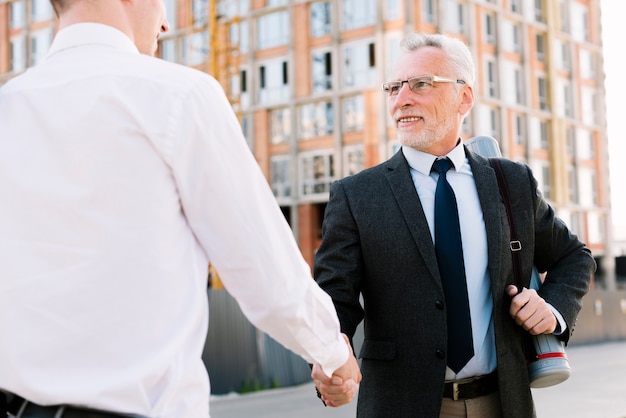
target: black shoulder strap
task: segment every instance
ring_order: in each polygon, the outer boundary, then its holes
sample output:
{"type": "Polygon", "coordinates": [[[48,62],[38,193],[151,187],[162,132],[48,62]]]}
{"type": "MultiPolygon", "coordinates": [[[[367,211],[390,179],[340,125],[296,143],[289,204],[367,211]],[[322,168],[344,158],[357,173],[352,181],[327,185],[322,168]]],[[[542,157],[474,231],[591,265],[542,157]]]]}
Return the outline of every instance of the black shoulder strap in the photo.
{"type": "Polygon", "coordinates": [[[513,217],[513,214],[508,187],[500,161],[498,158],[489,158],[489,163],[495,171],[501,196],[504,203],[510,228],[510,247],[512,255],[514,278],[519,291],[521,292],[523,286],[521,278],[522,274],[521,265],[521,243],[517,238],[516,228],[513,217]]]}

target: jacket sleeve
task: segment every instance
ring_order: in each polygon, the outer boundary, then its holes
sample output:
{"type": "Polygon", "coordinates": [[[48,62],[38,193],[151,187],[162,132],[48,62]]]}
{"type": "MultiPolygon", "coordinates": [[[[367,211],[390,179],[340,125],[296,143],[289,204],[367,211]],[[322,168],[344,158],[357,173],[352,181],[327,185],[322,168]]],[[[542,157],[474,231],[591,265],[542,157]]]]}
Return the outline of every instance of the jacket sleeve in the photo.
{"type": "Polygon", "coordinates": [[[331,297],[337,311],[342,331],[352,340],[356,328],[363,318],[363,310],[359,299],[363,265],[358,229],[354,218],[341,180],[333,183],[331,187],[329,201],[326,208],[322,230],[322,243],[315,256],[314,271],[314,277],[317,282],[331,297]]]}

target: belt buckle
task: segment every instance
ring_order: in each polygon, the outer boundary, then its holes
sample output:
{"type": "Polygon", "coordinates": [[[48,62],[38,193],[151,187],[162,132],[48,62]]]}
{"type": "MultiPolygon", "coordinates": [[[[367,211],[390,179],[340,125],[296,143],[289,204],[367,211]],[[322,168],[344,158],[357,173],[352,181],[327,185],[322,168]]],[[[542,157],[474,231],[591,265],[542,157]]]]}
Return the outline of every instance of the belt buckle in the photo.
{"type": "Polygon", "coordinates": [[[460,399],[459,394],[460,396],[459,383],[457,382],[453,382],[452,385],[452,398],[455,402],[456,401],[460,399]]]}

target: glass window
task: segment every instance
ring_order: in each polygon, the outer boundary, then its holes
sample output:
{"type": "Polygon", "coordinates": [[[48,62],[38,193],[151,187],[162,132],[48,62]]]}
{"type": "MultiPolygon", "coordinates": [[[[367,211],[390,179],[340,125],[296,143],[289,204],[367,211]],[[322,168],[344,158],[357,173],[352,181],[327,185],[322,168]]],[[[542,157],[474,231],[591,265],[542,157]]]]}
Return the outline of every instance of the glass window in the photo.
{"type": "Polygon", "coordinates": [[[539,186],[542,191],[543,195],[545,199],[551,199],[551,180],[550,167],[546,164],[541,164],[541,182],[539,186]]]}
{"type": "Polygon", "coordinates": [[[282,108],[278,109],[274,109],[270,111],[270,140],[272,144],[276,144],[290,141],[291,137],[291,113],[289,108],[282,108]]]}
{"type": "Polygon", "coordinates": [[[334,176],[333,157],[332,151],[317,151],[300,155],[300,165],[301,191],[303,196],[312,195],[329,192],[331,183],[335,180],[334,176]]]}
{"type": "Polygon", "coordinates": [[[360,94],[355,96],[347,97],[342,100],[343,130],[344,133],[356,131],[362,131],[364,127],[365,112],[364,105],[364,97],[360,94]]]}
{"type": "Polygon", "coordinates": [[[164,0],[164,3],[166,11],[166,16],[169,26],[170,31],[173,31],[178,28],[177,25],[177,0],[164,0]]]}
{"type": "Polygon", "coordinates": [[[287,61],[278,60],[274,61],[266,62],[258,67],[258,97],[259,103],[268,103],[287,100],[289,97],[288,70],[287,61]]]}
{"type": "Polygon", "coordinates": [[[10,28],[13,29],[21,28],[25,26],[26,22],[25,1],[21,0],[10,3],[10,7],[9,11],[10,15],[10,28]]]}
{"type": "Polygon", "coordinates": [[[534,12],[535,20],[538,22],[544,22],[545,20],[543,6],[543,0],[535,0],[534,3],[534,12]]]}
{"type": "Polygon", "coordinates": [[[344,66],[343,70],[343,87],[359,87],[372,85],[377,79],[375,52],[375,43],[360,42],[351,44],[344,47],[343,54],[343,62],[344,66]]]}
{"type": "Polygon", "coordinates": [[[207,31],[193,33],[183,39],[183,65],[196,66],[205,63],[208,58],[208,40],[209,36],[207,31]]]}
{"type": "Polygon", "coordinates": [[[39,22],[49,20],[53,18],[53,10],[51,4],[48,0],[32,0],[31,5],[31,16],[33,22],[39,22]]]}
{"type": "Polygon", "coordinates": [[[334,119],[333,106],[331,101],[323,101],[319,102],[306,104],[299,107],[299,119],[298,123],[299,127],[299,139],[309,139],[329,135],[333,133],[334,125],[334,119]]]}
{"type": "Polygon", "coordinates": [[[495,35],[496,31],[495,24],[495,16],[489,13],[484,13],[484,30],[485,42],[489,44],[495,45],[496,41],[496,37],[495,35]]]}
{"type": "Polygon", "coordinates": [[[515,143],[519,145],[524,145],[525,143],[525,136],[526,138],[525,132],[526,128],[525,124],[525,120],[524,116],[518,114],[516,115],[515,116],[515,143]]]}
{"type": "Polygon", "coordinates": [[[453,32],[461,34],[465,33],[465,9],[464,4],[459,2],[455,0],[446,0],[445,8],[446,12],[443,16],[444,20],[443,24],[446,31],[453,32]]]}
{"type": "Polygon", "coordinates": [[[363,170],[364,166],[364,146],[360,144],[358,145],[350,146],[346,146],[343,150],[343,155],[344,159],[343,164],[343,170],[344,176],[347,176],[355,174],[363,170]]]}
{"type": "Polygon", "coordinates": [[[271,185],[274,195],[277,199],[290,197],[292,188],[291,181],[293,177],[291,173],[292,168],[291,165],[291,159],[286,155],[279,156],[275,156],[271,157],[270,169],[271,185]]]}
{"type": "Polygon", "coordinates": [[[544,46],[545,40],[544,36],[542,33],[538,33],[537,35],[536,33],[536,51],[537,59],[542,62],[546,61],[545,60],[545,44],[544,46]]]}
{"type": "Polygon", "coordinates": [[[515,97],[515,102],[518,104],[524,104],[523,85],[523,78],[521,70],[519,68],[515,68],[514,71],[514,75],[515,97]]]}
{"type": "Polygon", "coordinates": [[[436,0],[423,0],[422,3],[422,14],[423,18],[426,23],[435,23],[436,17],[435,12],[436,10],[434,6],[434,1],[436,0]]]}
{"type": "Polygon", "coordinates": [[[545,77],[541,76],[537,78],[538,84],[538,92],[539,108],[542,110],[548,110],[547,93],[546,81],[545,77]]]}
{"type": "Polygon", "coordinates": [[[403,17],[402,8],[402,2],[399,0],[385,0],[385,4],[383,9],[385,17],[385,20],[394,20],[399,19],[403,17]]]}
{"type": "Polygon", "coordinates": [[[33,66],[37,64],[43,60],[47,56],[49,49],[51,45],[53,34],[51,28],[45,28],[45,29],[34,32],[31,35],[31,65],[33,66]]]}
{"type": "Polygon", "coordinates": [[[248,13],[250,9],[250,0],[220,0],[217,6],[218,14],[228,19],[231,19],[235,17],[240,15],[244,15],[248,13]]]}
{"type": "Polygon", "coordinates": [[[342,0],[343,24],[343,29],[348,30],[376,24],[376,0],[342,0]]]}
{"type": "Polygon", "coordinates": [[[486,71],[485,73],[487,78],[486,82],[487,88],[487,93],[489,97],[497,97],[498,92],[497,89],[497,73],[495,59],[491,58],[488,58],[485,63],[486,65],[486,71]]]}
{"type": "Polygon", "coordinates": [[[11,72],[20,72],[26,69],[26,42],[24,37],[20,36],[11,39],[10,49],[11,59],[11,72]]]}
{"type": "Polygon", "coordinates": [[[539,145],[541,149],[548,149],[549,147],[549,143],[548,126],[547,122],[543,120],[539,122],[540,141],[539,145]]]}
{"type": "Polygon", "coordinates": [[[259,49],[265,49],[288,44],[290,34],[289,27],[288,11],[281,11],[265,15],[258,18],[257,35],[257,45],[259,49]]]}
{"type": "Polygon", "coordinates": [[[332,56],[330,51],[314,51],[312,55],[312,89],[314,93],[327,91],[332,89],[332,56]]]}
{"type": "Polygon", "coordinates": [[[209,9],[208,0],[192,0],[192,8],[193,24],[196,25],[204,24],[208,22],[208,11],[209,9]]]}
{"type": "Polygon", "coordinates": [[[310,28],[312,37],[318,37],[330,34],[331,32],[331,6],[329,1],[313,3],[310,6],[310,28]]]}

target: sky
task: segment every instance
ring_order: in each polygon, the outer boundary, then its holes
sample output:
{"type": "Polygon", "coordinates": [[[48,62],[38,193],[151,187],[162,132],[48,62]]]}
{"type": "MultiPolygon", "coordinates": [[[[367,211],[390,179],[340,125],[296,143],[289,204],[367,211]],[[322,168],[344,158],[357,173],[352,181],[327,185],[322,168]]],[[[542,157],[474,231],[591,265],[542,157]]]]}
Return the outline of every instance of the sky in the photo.
{"type": "Polygon", "coordinates": [[[626,35],[624,28],[625,23],[624,18],[626,11],[626,0],[601,0],[603,42],[605,81],[607,104],[607,120],[609,159],[613,221],[616,226],[621,226],[622,230],[626,230],[626,188],[624,184],[626,177],[626,130],[623,125],[626,94],[626,64],[624,54],[624,39],[626,35]]]}

